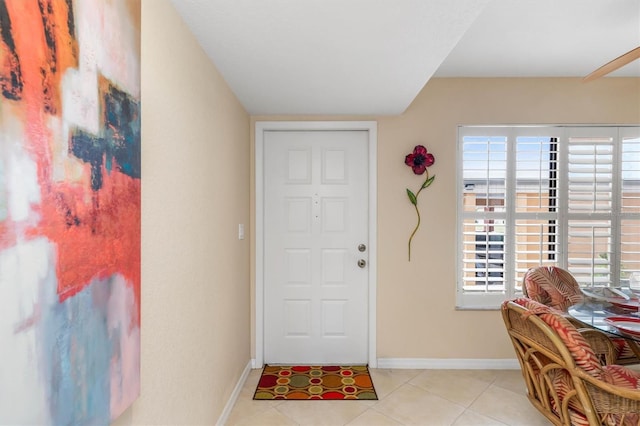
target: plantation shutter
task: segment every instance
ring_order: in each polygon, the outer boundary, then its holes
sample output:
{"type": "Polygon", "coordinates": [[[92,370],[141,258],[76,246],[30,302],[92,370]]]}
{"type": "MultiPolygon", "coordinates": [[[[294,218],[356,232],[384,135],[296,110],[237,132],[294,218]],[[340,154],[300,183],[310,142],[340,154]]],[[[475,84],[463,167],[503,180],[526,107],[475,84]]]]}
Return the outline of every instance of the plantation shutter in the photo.
{"type": "Polygon", "coordinates": [[[615,145],[617,137],[617,128],[593,128],[567,128],[568,155],[567,160],[567,213],[568,221],[567,268],[581,285],[592,286],[612,283],[612,263],[617,255],[614,251],[615,244],[613,237],[614,178],[615,145]]]}
{"type": "Polygon", "coordinates": [[[620,129],[621,151],[620,172],[621,178],[620,223],[620,281],[622,285],[631,285],[636,289],[640,289],[640,164],[640,126],[620,129]]]}
{"type": "Polygon", "coordinates": [[[515,167],[515,210],[513,214],[515,243],[514,250],[514,287],[520,291],[523,275],[529,268],[541,265],[553,265],[557,263],[558,239],[558,195],[559,173],[558,129],[536,129],[528,130],[529,135],[523,132],[516,138],[515,167]]]}
{"type": "Polygon", "coordinates": [[[522,276],[529,268],[541,265],[553,265],[568,269],[582,286],[631,286],[640,291],[640,127],[550,126],[461,126],[458,130],[458,263],[457,306],[465,308],[496,308],[502,300],[518,296],[522,291],[522,276]]]}
{"type": "Polygon", "coordinates": [[[492,304],[501,301],[508,290],[505,286],[505,241],[507,162],[507,144],[508,138],[503,129],[483,128],[468,136],[460,135],[462,146],[459,151],[463,166],[462,175],[458,182],[462,183],[462,196],[460,209],[462,213],[461,236],[459,243],[462,264],[461,279],[461,291],[469,304],[476,306],[474,300],[480,302],[480,307],[487,303],[492,304]],[[478,299],[473,296],[483,296],[478,299]]]}

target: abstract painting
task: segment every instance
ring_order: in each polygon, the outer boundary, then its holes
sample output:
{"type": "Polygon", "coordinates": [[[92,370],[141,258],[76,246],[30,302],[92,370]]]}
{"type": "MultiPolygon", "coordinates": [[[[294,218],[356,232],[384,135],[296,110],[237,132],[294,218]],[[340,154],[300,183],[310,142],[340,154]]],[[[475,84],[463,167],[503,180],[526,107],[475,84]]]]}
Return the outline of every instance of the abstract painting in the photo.
{"type": "Polygon", "coordinates": [[[141,170],[140,127],[140,0],[0,0],[0,424],[108,424],[130,406],[140,393],[140,223],[141,170]]]}

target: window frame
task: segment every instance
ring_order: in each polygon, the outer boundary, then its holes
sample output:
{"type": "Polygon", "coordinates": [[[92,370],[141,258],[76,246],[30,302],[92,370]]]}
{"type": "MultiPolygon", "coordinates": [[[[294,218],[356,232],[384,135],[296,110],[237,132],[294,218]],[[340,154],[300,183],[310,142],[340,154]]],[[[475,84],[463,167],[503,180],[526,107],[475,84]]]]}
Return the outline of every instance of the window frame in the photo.
{"type": "Polygon", "coordinates": [[[610,228],[611,236],[610,244],[612,256],[609,260],[612,282],[619,282],[621,269],[619,255],[621,240],[620,223],[625,219],[640,220],[640,213],[623,213],[621,209],[622,172],[621,167],[623,137],[640,137],[640,125],[474,125],[464,126],[460,125],[457,130],[456,153],[456,249],[456,309],[497,309],[504,300],[520,296],[522,292],[517,289],[515,247],[517,243],[516,221],[520,218],[528,220],[533,219],[546,220],[550,215],[524,212],[516,212],[516,170],[517,138],[531,136],[548,136],[557,139],[557,162],[555,171],[558,185],[555,187],[557,198],[554,208],[556,233],[554,244],[556,249],[555,259],[545,264],[554,265],[567,269],[568,259],[568,225],[570,220],[601,219],[605,218],[611,220],[610,228]],[[464,137],[501,137],[506,136],[506,165],[504,202],[505,206],[504,218],[505,222],[504,241],[504,290],[493,292],[480,291],[476,293],[464,288],[465,262],[470,260],[465,257],[463,250],[466,243],[463,234],[465,220],[486,217],[479,213],[464,210],[465,193],[464,182],[464,137]],[[614,156],[612,162],[612,208],[606,213],[569,213],[568,198],[569,137],[599,137],[612,136],[614,156]]]}

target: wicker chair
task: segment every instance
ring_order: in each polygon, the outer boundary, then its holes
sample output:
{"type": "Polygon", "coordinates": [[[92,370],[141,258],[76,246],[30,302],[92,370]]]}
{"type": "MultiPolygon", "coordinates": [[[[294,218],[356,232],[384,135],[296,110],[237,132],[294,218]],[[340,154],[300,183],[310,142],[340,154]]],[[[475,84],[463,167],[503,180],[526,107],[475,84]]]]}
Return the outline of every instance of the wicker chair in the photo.
{"type": "Polygon", "coordinates": [[[552,307],[566,313],[571,305],[578,303],[584,299],[579,285],[573,276],[567,271],[561,268],[554,266],[539,266],[531,268],[524,274],[522,286],[524,295],[545,305],[552,307]]]}
{"type": "Polygon", "coordinates": [[[592,329],[587,332],[575,328],[559,311],[527,298],[506,301],[502,306],[503,319],[517,356],[528,391],[528,397],[532,404],[555,425],[640,425],[640,374],[623,366],[609,363],[614,357],[612,344],[605,334],[592,329]]]}
{"type": "MultiPolygon", "coordinates": [[[[556,309],[566,314],[569,307],[574,304],[579,303],[584,297],[577,282],[570,272],[555,266],[540,266],[529,269],[524,275],[522,286],[524,295],[529,298],[556,309]]],[[[640,361],[631,347],[629,342],[623,338],[610,336],[616,350],[617,363],[625,365],[638,363],[640,361]]],[[[583,327],[582,323],[567,315],[565,317],[578,328],[583,327]]]]}

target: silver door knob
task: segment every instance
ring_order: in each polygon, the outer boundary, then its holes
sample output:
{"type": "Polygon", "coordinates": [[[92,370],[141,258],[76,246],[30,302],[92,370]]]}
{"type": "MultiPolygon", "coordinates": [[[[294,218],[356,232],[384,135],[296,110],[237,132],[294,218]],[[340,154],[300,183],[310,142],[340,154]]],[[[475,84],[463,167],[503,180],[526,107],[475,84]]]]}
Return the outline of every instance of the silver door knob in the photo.
{"type": "Polygon", "coordinates": [[[357,263],[357,264],[360,268],[364,268],[366,265],[366,261],[363,259],[359,259],[357,263]]]}
{"type": "Polygon", "coordinates": [[[366,245],[364,244],[360,244],[358,245],[358,249],[361,253],[362,252],[366,251],[366,245]]]}

